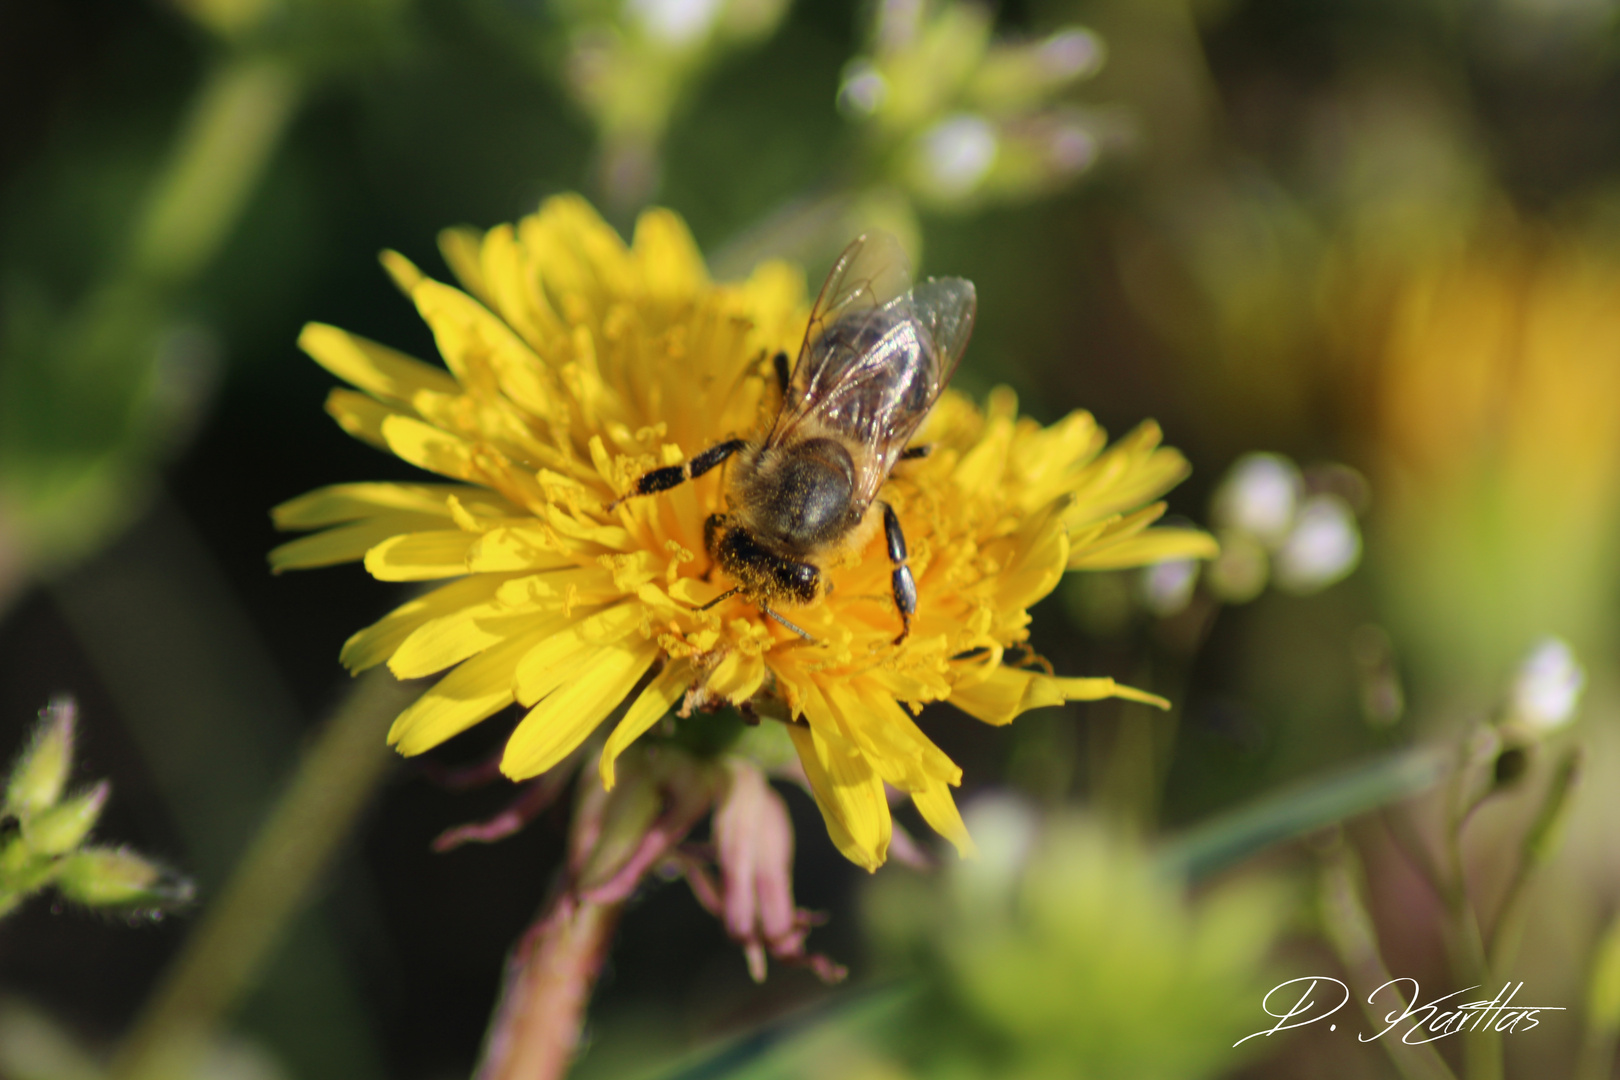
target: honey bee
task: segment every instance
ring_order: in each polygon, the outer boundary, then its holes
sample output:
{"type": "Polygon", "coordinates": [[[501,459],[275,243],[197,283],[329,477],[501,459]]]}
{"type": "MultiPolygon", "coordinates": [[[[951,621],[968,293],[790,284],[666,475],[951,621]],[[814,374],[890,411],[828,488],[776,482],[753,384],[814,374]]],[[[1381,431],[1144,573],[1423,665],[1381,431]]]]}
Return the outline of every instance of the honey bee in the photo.
{"type": "Polygon", "coordinates": [[[907,259],[894,236],[876,231],[857,238],[842,252],[819,293],[796,363],[790,371],[786,352],[773,358],[783,404],[763,440],[733,438],[710,447],[683,464],[655,469],[638,478],[626,498],[669,490],[734,458],[726,486],[727,512],[712,514],[705,523],[705,545],[715,565],[737,584],[706,607],[740,592],[769,616],[808,640],[813,638],[771,606],[812,603],[831,588],[819,561],[837,552],[858,530],[870,509],[880,508],[891,570],[892,595],[902,623],[895,645],[908,637],[918,598],[901,523],[891,505],[875,498],[898,460],[924,456],[930,448],[908,446],[952,375],[971,335],[976,308],[975,286],[962,278],[930,279],[911,289],[907,259]]]}

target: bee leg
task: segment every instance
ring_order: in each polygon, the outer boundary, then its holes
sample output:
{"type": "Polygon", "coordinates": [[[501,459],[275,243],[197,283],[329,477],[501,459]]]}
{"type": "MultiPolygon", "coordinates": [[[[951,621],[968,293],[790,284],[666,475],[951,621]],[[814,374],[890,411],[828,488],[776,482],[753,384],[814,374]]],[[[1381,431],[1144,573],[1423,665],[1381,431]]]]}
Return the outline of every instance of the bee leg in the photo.
{"type": "Polygon", "coordinates": [[[785,396],[788,391],[790,383],[790,371],[788,354],[784,351],[778,351],[773,358],[774,369],[781,393],[785,396]]]}
{"type": "Polygon", "coordinates": [[[747,445],[747,441],[742,439],[732,439],[713,446],[682,464],[655,469],[643,474],[634,483],[630,492],[609,504],[610,511],[629,498],[668,490],[690,480],[700,477],[720,464],[747,445]]]}
{"type": "Polygon", "coordinates": [[[894,640],[895,646],[903,643],[909,635],[911,627],[911,616],[916,612],[917,596],[915,580],[907,563],[908,555],[904,536],[897,516],[888,503],[883,503],[884,526],[889,558],[894,567],[891,578],[893,597],[903,623],[902,633],[894,640]]]}
{"type": "Polygon", "coordinates": [[[920,444],[915,446],[909,447],[901,453],[898,460],[914,460],[928,457],[931,453],[933,449],[933,444],[920,444]]]}
{"type": "Polygon", "coordinates": [[[766,615],[792,631],[811,644],[817,644],[816,639],[806,631],[781,615],[762,602],[759,609],[766,615]]]}

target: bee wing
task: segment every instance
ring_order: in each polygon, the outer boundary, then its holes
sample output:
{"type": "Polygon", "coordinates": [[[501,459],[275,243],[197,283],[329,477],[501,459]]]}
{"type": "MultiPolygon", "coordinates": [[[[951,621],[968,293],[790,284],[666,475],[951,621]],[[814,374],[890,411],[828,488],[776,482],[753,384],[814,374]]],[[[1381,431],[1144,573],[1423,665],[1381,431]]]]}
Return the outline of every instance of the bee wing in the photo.
{"type": "Polygon", "coordinates": [[[857,509],[869,504],[912,435],[922,423],[951,376],[971,334],[976,306],[974,286],[961,278],[932,279],[910,291],[901,291],[910,277],[897,241],[886,234],[872,234],[853,242],[835,266],[817,302],[783,408],[767,440],[767,445],[784,445],[802,438],[835,436],[850,450],[857,469],[854,498],[857,509]]]}
{"type": "Polygon", "coordinates": [[[916,287],[911,298],[915,316],[927,328],[939,354],[938,385],[933,392],[935,398],[951,377],[970,339],[976,317],[976,291],[972,281],[953,277],[940,279],[929,279],[916,287]]]}
{"type": "Polygon", "coordinates": [[[881,421],[863,441],[868,453],[856,457],[855,505],[864,509],[876,495],[894,465],[932,409],[951,378],[970,339],[976,313],[976,291],[972,282],[961,278],[928,279],[895,304],[909,306],[912,325],[921,328],[924,348],[917,350],[896,350],[892,358],[873,353],[870,373],[853,375],[843,396],[853,399],[864,393],[873,394],[881,386],[881,421]],[[871,383],[871,390],[862,390],[861,383],[871,383]]]}
{"type": "Polygon", "coordinates": [[[899,241],[893,234],[883,231],[875,231],[859,236],[846,247],[830,272],[819,295],[808,326],[804,346],[805,350],[826,326],[853,312],[879,307],[907,293],[912,283],[910,263],[899,241]]]}

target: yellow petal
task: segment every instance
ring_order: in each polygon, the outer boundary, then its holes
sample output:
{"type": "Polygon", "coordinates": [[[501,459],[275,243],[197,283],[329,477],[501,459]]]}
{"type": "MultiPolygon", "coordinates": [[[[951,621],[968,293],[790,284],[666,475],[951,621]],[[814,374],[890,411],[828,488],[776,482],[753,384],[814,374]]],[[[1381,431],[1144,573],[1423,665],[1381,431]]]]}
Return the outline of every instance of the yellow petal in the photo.
{"type": "Polygon", "coordinates": [[[641,626],[643,612],[639,604],[625,603],[582,618],[566,629],[549,637],[526,656],[516,671],[516,683],[519,700],[525,704],[532,704],[554,690],[572,676],[576,658],[596,647],[614,644],[641,626]]]}
{"type": "Polygon", "coordinates": [[[669,712],[683,697],[693,678],[693,671],[685,660],[668,662],[663,671],[646,687],[616,726],[604,746],[600,761],[600,773],[604,788],[611,790],[616,783],[615,766],[617,757],[637,739],[669,712]]]}
{"type": "Polygon", "coordinates": [[[1059,678],[1032,671],[996,665],[984,680],[973,685],[959,686],[950,694],[950,702],[976,718],[993,725],[1004,725],[1029,709],[1052,706],[1073,700],[1095,700],[1117,698],[1136,701],[1167,709],[1170,703],[1161,697],[1117,683],[1112,678],[1059,678]]]}
{"type": "Polygon", "coordinates": [[[763,683],[766,672],[763,657],[757,654],[749,654],[740,649],[732,649],[713,670],[706,681],[707,688],[714,694],[737,705],[751,698],[763,683]]]}
{"type": "Polygon", "coordinates": [[[462,390],[449,373],[387,347],[329,325],[311,322],[304,327],[298,341],[300,347],[327,370],[358,388],[383,399],[405,403],[420,389],[457,396],[462,390]]]}
{"type": "Polygon", "coordinates": [[[812,727],[790,723],[788,729],[831,838],[842,853],[853,862],[872,873],[884,863],[892,833],[892,822],[882,781],[863,755],[832,748],[824,737],[812,727]]]}
{"type": "Polygon", "coordinates": [[[365,553],[366,570],[379,580],[392,581],[430,580],[467,574],[467,552],[478,537],[458,529],[446,530],[441,529],[414,532],[395,536],[378,544],[365,553]]]}
{"type": "MultiPolygon", "coordinates": [[[[939,753],[925,738],[918,742],[908,738],[909,717],[903,717],[904,710],[891,698],[879,692],[864,701],[854,688],[867,680],[856,679],[853,684],[835,680],[821,685],[822,699],[836,721],[837,729],[844,739],[859,749],[882,780],[902,790],[921,790],[930,781],[922,759],[923,744],[939,753]]],[[[812,704],[807,712],[815,726],[818,708],[812,704]]]]}
{"type": "Polygon", "coordinates": [[[659,300],[678,301],[690,298],[708,283],[708,275],[701,252],[682,219],[668,210],[654,208],[643,212],[637,220],[631,251],[640,263],[647,292],[659,300]]]}
{"type": "Polygon", "coordinates": [[[492,228],[482,239],[479,261],[482,286],[478,298],[518,333],[526,343],[537,350],[543,349],[547,340],[563,332],[564,326],[551,308],[544,291],[535,288],[535,277],[513,229],[505,224],[492,228]]]}
{"type": "Polygon", "coordinates": [[[387,442],[382,433],[383,424],[388,418],[400,415],[399,410],[359,392],[338,388],[329,392],[325,405],[326,411],[348,435],[382,449],[388,449],[387,442]]]}
{"type": "Polygon", "coordinates": [[[355,633],[344,644],[339,661],[356,674],[388,658],[416,629],[428,621],[467,606],[479,604],[489,599],[510,577],[505,575],[488,575],[467,578],[444,585],[406,603],[370,626],[355,633]]]}
{"type": "Polygon", "coordinates": [[[513,703],[512,674],[519,659],[539,638],[540,634],[530,633],[503,643],[463,663],[438,682],[396,719],[389,732],[388,741],[406,756],[413,756],[436,746],[513,703]]]}
{"type": "Polygon", "coordinates": [[[425,276],[408,258],[395,250],[384,250],[379,255],[379,261],[401,292],[408,297],[425,276]]]}
{"type": "Polygon", "coordinates": [[[502,773],[517,781],[543,773],[565,759],[625,698],[660,653],[656,641],[636,637],[618,644],[594,647],[587,662],[570,673],[570,681],[537,704],[521,722],[508,741],[501,763],[502,773]]]}
{"type": "Polygon", "coordinates": [[[566,627],[567,617],[560,611],[547,614],[514,611],[497,601],[465,607],[422,624],[399,646],[389,661],[389,668],[398,679],[417,678],[433,674],[500,643],[517,634],[541,631],[545,637],[566,627]]]}
{"type": "Polygon", "coordinates": [[[549,569],[573,565],[573,560],[561,553],[562,548],[554,534],[536,524],[494,528],[483,534],[468,553],[468,569],[474,572],[549,569]]]}
{"type": "Polygon", "coordinates": [[[511,328],[466,293],[430,279],[423,279],[411,292],[419,313],[433,331],[440,352],[459,381],[472,388],[489,377],[479,375],[479,368],[486,366],[504,395],[522,409],[538,418],[552,415],[557,394],[543,362],[511,328]]]}
{"type": "Polygon", "coordinates": [[[851,686],[858,695],[868,717],[883,726],[899,744],[918,760],[925,775],[952,785],[961,783],[962,770],[922,732],[906,709],[897,701],[894,693],[876,680],[869,678],[851,680],[851,686]]]}
{"type": "Polygon", "coordinates": [[[995,579],[997,605],[1003,610],[1027,608],[1046,596],[1057,586],[1070,559],[1069,537],[1060,515],[1053,508],[1035,515],[1011,539],[1012,553],[1005,568],[995,579]]]}
{"type": "Polygon", "coordinates": [[[933,829],[952,843],[962,858],[975,858],[978,853],[956,806],[948,786],[943,781],[933,781],[924,791],[911,793],[913,802],[924,819],[933,829]]]}
{"type": "Polygon", "coordinates": [[[392,415],[383,420],[380,431],[387,448],[402,459],[423,469],[458,479],[469,480],[477,477],[471,446],[458,437],[422,421],[399,415],[392,415]]]}
{"type": "Polygon", "coordinates": [[[470,499],[498,498],[483,489],[460,485],[440,485],[385,483],[347,483],[323,487],[274,507],[271,512],[274,525],[281,530],[309,529],[401,511],[450,517],[448,498],[455,495],[464,502],[470,499]]]}
{"type": "Polygon", "coordinates": [[[323,567],[359,560],[370,550],[394,537],[430,529],[443,524],[443,520],[420,514],[388,514],[363,521],[355,522],[289,541],[272,550],[268,556],[272,572],[279,573],[285,570],[323,567]]]}
{"type": "Polygon", "coordinates": [[[442,257],[462,286],[476,297],[488,303],[488,293],[484,283],[481,265],[481,251],[483,236],[475,229],[464,226],[442,230],[438,236],[439,248],[442,257]]]}
{"type": "Polygon", "coordinates": [[[1074,554],[1069,563],[1069,568],[1095,570],[1128,568],[1179,559],[1211,559],[1219,555],[1219,546],[1212,535],[1195,529],[1167,527],[1148,530],[1117,542],[1094,545],[1074,554]]]}

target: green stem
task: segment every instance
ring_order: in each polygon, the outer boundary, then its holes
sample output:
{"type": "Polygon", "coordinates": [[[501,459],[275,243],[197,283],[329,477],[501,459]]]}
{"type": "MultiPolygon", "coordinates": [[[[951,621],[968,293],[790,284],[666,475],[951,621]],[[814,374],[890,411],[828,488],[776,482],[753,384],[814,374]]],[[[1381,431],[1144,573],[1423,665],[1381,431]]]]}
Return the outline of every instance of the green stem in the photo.
{"type": "MultiPolygon", "coordinates": [[[[1468,820],[1489,794],[1489,789],[1476,793],[1469,790],[1477,752],[1476,738],[1468,735],[1459,744],[1459,762],[1446,792],[1446,826],[1443,836],[1448,870],[1443,895],[1447,918],[1445,938],[1455,976],[1490,993],[1495,989],[1486,985],[1493,975],[1475,909],[1468,895],[1466,866],[1463,853],[1463,835],[1468,820]]],[[[1469,1031],[1464,1037],[1465,1072],[1469,1080],[1501,1080],[1503,1072],[1503,1053],[1501,1037],[1489,1024],[1481,1031],[1469,1031]]]]}
{"type": "Polygon", "coordinates": [[[198,92],[191,113],[163,175],[159,177],[135,230],[130,269],[137,276],[172,282],[182,281],[202,269],[222,244],[267,165],[299,101],[299,84],[291,69],[280,60],[250,54],[231,57],[216,66],[198,92]]]}
{"type": "Polygon", "coordinates": [[[1453,757],[1448,748],[1423,746],[1408,749],[1320,778],[1268,794],[1246,805],[1217,816],[1169,840],[1160,851],[1160,864],[1167,870],[1195,880],[1243,860],[1271,846],[1423,792],[1439,782],[1452,766],[1453,757]]]}
{"type": "Polygon", "coordinates": [[[162,1080],[191,1075],[213,1029],[253,984],[290,920],[305,906],[312,891],[395,757],[385,744],[386,727],[415,694],[382,669],[364,676],[326,725],[220,896],[206,912],[121,1048],[113,1069],[114,1080],[162,1080]]]}
{"type": "MultiPolygon", "coordinates": [[[[1344,965],[1369,1020],[1377,1031],[1386,1027],[1386,1020],[1372,1007],[1369,997],[1374,989],[1389,986],[1393,980],[1379,950],[1376,930],[1360,894],[1359,863],[1341,834],[1325,857],[1321,875],[1321,892],[1324,926],[1327,936],[1344,965]]],[[[1398,1037],[1378,1039],[1405,1080],[1454,1080],[1454,1075],[1431,1043],[1408,1044],[1398,1037]]],[[[1392,987],[1404,1013],[1409,1006],[1397,985],[1392,987]]]]}
{"type": "Polygon", "coordinates": [[[1523,935],[1528,910],[1526,901],[1529,881],[1552,854],[1560,837],[1573,791],[1578,782],[1583,758],[1583,751],[1578,747],[1570,750],[1559,760],[1537,813],[1522,842],[1518,864],[1502,900],[1488,947],[1491,969],[1496,979],[1503,979],[1516,958],[1523,935]]]}

